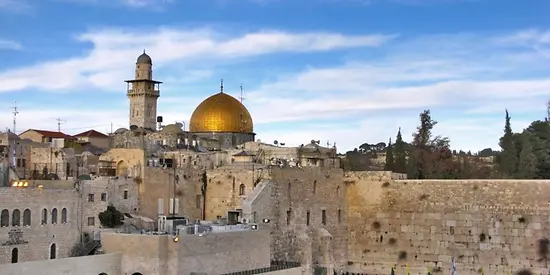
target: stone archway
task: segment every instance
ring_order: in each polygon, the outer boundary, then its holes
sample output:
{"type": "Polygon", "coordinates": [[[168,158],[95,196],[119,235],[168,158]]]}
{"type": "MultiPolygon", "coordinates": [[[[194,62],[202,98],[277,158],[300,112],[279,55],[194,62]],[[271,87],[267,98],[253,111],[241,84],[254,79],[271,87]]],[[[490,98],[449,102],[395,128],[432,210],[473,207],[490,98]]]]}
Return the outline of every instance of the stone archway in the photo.
{"type": "Polygon", "coordinates": [[[128,176],[128,164],[123,160],[122,160],[118,162],[116,166],[116,172],[117,176],[125,177],[128,176]]]}

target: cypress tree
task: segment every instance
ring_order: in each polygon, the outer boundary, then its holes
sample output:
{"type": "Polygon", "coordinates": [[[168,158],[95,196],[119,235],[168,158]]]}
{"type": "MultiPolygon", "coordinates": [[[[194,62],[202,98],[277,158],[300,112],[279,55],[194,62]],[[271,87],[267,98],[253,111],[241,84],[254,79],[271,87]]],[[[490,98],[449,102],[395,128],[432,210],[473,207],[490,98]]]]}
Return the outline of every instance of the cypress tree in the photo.
{"type": "Polygon", "coordinates": [[[393,144],[395,156],[393,164],[393,171],[397,173],[406,173],[407,171],[407,154],[404,141],[403,141],[401,132],[401,128],[399,128],[396,139],[394,146],[393,144]]]}
{"type": "Polygon", "coordinates": [[[388,145],[386,149],[386,155],[385,166],[384,170],[387,171],[393,171],[394,165],[393,148],[391,139],[390,137],[388,145]]]}
{"type": "Polygon", "coordinates": [[[516,147],[514,143],[514,139],[510,121],[511,119],[507,110],[506,110],[504,134],[500,139],[499,145],[501,148],[501,152],[499,158],[499,170],[501,174],[505,177],[509,178],[514,176],[516,172],[518,161],[517,156],[517,152],[516,147]]]}

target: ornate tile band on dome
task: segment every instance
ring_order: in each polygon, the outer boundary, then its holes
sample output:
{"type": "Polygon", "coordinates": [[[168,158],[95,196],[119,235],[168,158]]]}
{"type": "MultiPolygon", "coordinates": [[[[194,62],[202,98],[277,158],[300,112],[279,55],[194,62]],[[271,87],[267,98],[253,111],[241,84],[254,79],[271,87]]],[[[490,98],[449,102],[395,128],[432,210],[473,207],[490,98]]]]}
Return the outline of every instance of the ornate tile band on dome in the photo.
{"type": "Polygon", "coordinates": [[[196,108],[191,117],[190,122],[190,131],[199,133],[202,132],[218,132],[249,133],[253,133],[253,123],[251,115],[243,104],[233,97],[227,94],[220,92],[206,99],[196,108]]]}

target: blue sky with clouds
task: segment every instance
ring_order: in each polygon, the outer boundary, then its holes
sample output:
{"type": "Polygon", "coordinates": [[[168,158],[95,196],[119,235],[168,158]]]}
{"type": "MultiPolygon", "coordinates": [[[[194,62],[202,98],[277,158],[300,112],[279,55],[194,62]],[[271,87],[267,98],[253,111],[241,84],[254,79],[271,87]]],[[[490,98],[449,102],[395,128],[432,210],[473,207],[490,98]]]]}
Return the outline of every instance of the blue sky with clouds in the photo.
{"type": "Polygon", "coordinates": [[[452,148],[478,150],[488,147],[498,148],[497,141],[502,132],[504,109],[509,108],[514,130],[519,131],[535,119],[544,119],[550,91],[550,0],[201,0],[0,0],[0,127],[12,127],[11,108],[16,100],[19,108],[17,132],[30,128],[57,129],[56,117],[65,120],[61,127],[64,132],[74,133],[93,128],[105,132],[113,128],[128,127],[128,103],[123,80],[132,78],[136,58],[145,48],[154,60],[154,78],[164,81],[159,102],[159,112],[167,122],[188,120],[195,107],[205,98],[219,90],[219,79],[224,78],[226,92],[238,97],[240,84],[244,86],[245,104],[252,114],[259,139],[270,142],[275,139],[290,145],[305,143],[312,139],[335,142],[342,151],[353,148],[364,142],[387,141],[401,127],[407,140],[418,125],[418,113],[429,108],[438,122],[435,133],[451,137],[452,148]]]}

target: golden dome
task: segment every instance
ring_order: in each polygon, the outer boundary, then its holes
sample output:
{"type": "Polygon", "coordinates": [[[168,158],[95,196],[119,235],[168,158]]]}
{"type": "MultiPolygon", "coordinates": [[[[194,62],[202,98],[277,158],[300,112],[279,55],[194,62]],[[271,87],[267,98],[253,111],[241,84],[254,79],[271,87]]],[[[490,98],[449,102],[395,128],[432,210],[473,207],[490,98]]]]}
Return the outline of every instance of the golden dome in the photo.
{"type": "Polygon", "coordinates": [[[225,132],[248,133],[253,133],[253,122],[250,114],[243,104],[233,97],[227,94],[220,92],[220,93],[213,95],[206,99],[196,108],[191,117],[190,122],[190,132],[225,132]]]}

